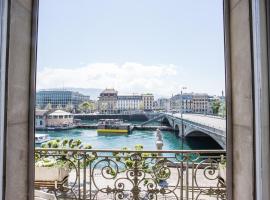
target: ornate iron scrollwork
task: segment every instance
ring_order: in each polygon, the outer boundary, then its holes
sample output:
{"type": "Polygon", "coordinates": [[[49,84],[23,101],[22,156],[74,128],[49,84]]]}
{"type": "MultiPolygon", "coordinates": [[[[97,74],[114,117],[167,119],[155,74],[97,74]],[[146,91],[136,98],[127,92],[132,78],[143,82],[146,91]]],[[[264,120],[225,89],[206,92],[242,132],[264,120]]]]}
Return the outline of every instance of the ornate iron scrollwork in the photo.
{"type": "Polygon", "coordinates": [[[220,177],[219,169],[219,165],[221,157],[225,151],[210,151],[201,153],[194,151],[153,151],[149,152],[145,151],[103,150],[82,150],[36,149],[36,157],[39,159],[43,158],[53,157],[69,168],[70,172],[65,184],[55,187],[50,187],[40,184],[38,188],[49,191],[53,191],[58,198],[70,199],[89,199],[93,200],[100,199],[109,199],[118,200],[125,199],[143,200],[174,199],[226,199],[226,184],[224,178],[220,177]]]}

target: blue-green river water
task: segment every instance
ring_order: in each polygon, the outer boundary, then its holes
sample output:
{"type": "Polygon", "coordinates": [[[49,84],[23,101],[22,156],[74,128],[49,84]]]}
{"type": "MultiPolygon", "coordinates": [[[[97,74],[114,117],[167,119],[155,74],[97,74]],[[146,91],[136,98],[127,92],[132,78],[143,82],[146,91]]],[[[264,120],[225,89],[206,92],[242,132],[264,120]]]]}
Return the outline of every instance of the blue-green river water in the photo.
{"type": "MultiPolygon", "coordinates": [[[[156,150],[156,146],[155,143],[156,139],[155,135],[155,131],[148,131],[136,130],[131,133],[127,135],[112,135],[110,136],[98,135],[96,129],[70,129],[72,130],[52,131],[37,131],[35,133],[48,134],[52,140],[57,138],[62,139],[66,138],[71,139],[79,139],[85,144],[90,144],[95,149],[122,149],[123,147],[127,147],[130,149],[134,149],[135,144],[140,144],[144,146],[144,150],[156,150]]],[[[162,131],[163,141],[164,143],[163,150],[179,150],[184,149],[188,150],[193,149],[193,150],[206,149],[221,149],[212,139],[206,138],[188,138],[182,139],[178,137],[172,132],[162,131]]]]}

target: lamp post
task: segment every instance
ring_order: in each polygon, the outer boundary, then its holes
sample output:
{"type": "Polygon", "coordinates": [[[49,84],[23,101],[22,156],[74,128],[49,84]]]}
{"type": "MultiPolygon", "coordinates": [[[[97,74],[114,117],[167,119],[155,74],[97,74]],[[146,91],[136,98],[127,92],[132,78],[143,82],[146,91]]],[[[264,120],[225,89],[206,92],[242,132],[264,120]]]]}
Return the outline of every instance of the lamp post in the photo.
{"type": "Polygon", "coordinates": [[[206,96],[204,96],[204,115],[207,115],[206,108],[207,110],[207,103],[208,99],[207,101],[206,96]]]}
{"type": "Polygon", "coordinates": [[[181,87],[181,100],[180,104],[181,102],[180,107],[181,121],[181,137],[184,138],[184,134],[183,119],[183,110],[182,106],[183,102],[183,90],[187,89],[187,87],[181,87]]]}

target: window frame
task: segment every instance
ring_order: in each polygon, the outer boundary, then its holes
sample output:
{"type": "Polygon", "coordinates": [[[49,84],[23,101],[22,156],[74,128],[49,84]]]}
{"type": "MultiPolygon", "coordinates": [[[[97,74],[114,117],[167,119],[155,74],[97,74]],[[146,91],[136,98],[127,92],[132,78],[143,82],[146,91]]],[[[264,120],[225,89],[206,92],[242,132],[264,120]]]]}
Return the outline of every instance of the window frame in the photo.
{"type": "MultiPolygon", "coordinates": [[[[230,0],[223,0],[223,17],[224,51],[225,73],[225,89],[226,97],[225,95],[226,105],[226,143],[226,155],[227,163],[226,180],[227,186],[226,184],[227,200],[233,200],[233,187],[232,183],[233,179],[233,145],[232,141],[233,137],[232,120],[232,88],[231,81],[232,83],[231,72],[231,62],[230,31],[230,0]]],[[[29,145],[29,161],[30,161],[28,169],[29,183],[28,181],[29,190],[28,192],[30,197],[34,196],[34,159],[35,123],[35,112],[36,90],[36,78],[37,56],[38,28],[38,18],[39,4],[39,0],[33,0],[32,19],[32,32],[31,59],[31,69],[30,92],[30,101],[29,120],[30,124],[29,143],[34,145],[29,145]]]]}

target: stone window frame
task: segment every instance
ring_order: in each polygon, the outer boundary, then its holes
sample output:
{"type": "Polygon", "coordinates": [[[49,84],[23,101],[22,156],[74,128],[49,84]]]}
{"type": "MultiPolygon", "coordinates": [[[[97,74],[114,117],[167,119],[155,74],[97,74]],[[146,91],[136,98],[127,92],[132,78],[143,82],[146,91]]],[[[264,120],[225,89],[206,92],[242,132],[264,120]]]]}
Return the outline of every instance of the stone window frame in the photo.
{"type": "MultiPolygon", "coordinates": [[[[230,0],[223,0],[223,10],[224,40],[224,50],[225,56],[224,54],[225,70],[225,80],[226,86],[225,90],[226,92],[227,126],[226,128],[227,132],[227,149],[226,147],[227,155],[227,179],[229,184],[227,184],[227,191],[228,199],[232,199],[232,157],[232,133],[231,102],[231,79],[230,56],[230,25],[229,21],[230,19],[229,15],[230,9],[230,0]]],[[[35,94],[33,91],[35,91],[36,75],[36,65],[37,57],[36,52],[37,44],[37,40],[38,26],[37,28],[38,20],[38,9],[39,3],[38,5],[39,0],[33,0],[32,21],[32,36],[33,34],[32,40],[33,44],[31,49],[32,55],[31,65],[32,70],[31,77],[31,84],[32,92],[30,100],[30,105],[32,105],[30,112],[34,116],[35,94]]],[[[29,177],[29,181],[28,185],[33,187],[34,178],[34,174],[30,172],[29,177]]],[[[34,148],[30,146],[29,151],[30,157],[34,155],[34,148]]],[[[32,163],[29,164],[32,165],[30,171],[33,171],[34,161],[32,157],[32,163]]],[[[31,135],[30,142],[34,142],[34,134],[31,135]]],[[[33,121],[31,125],[34,132],[34,124],[33,121]]],[[[31,193],[34,191],[29,191],[32,197],[31,193]]],[[[34,120],[34,117],[30,119],[34,120]]]]}
{"type": "MultiPolygon", "coordinates": [[[[227,155],[227,179],[229,184],[227,184],[227,191],[228,199],[232,199],[232,193],[233,195],[232,188],[232,158],[232,128],[231,95],[231,79],[230,56],[230,25],[229,21],[230,19],[229,15],[230,9],[230,0],[223,0],[223,15],[224,37],[224,46],[225,78],[226,87],[225,85],[226,96],[227,122],[226,128],[227,134],[227,149],[226,147],[227,155]]],[[[34,37],[32,48],[32,69],[36,69],[36,53],[37,39],[37,35],[38,29],[37,31],[38,15],[38,0],[32,0],[35,2],[33,6],[32,23],[33,26],[32,33],[34,37]]],[[[35,70],[32,71],[31,78],[32,81],[31,88],[32,86],[35,92],[35,70]]],[[[35,94],[32,94],[30,105],[35,105],[35,94]]],[[[31,155],[33,155],[34,149],[30,147],[29,151],[31,155]]],[[[33,174],[30,174],[30,179],[33,182],[33,174]]],[[[34,110],[30,113],[34,114],[34,110]]],[[[35,136],[30,137],[33,139],[35,136]]],[[[32,185],[33,183],[28,183],[32,185]]],[[[33,142],[34,144],[34,139],[33,142]]]]}

